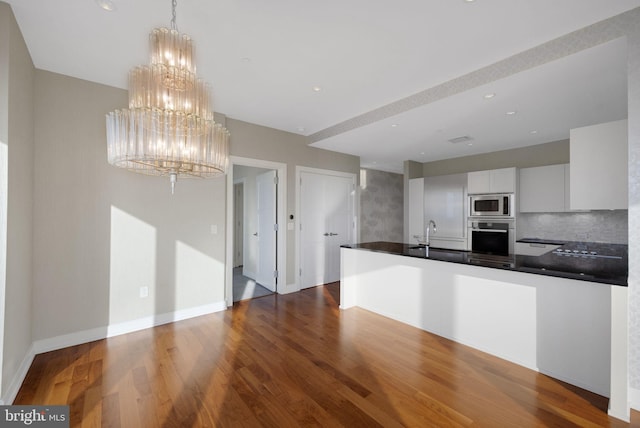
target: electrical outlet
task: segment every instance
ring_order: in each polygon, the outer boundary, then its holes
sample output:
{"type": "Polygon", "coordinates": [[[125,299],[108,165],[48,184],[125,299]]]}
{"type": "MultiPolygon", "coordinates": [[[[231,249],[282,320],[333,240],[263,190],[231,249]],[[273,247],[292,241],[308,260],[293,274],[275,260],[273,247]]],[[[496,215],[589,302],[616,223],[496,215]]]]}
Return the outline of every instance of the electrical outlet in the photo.
{"type": "Polygon", "coordinates": [[[144,298],[148,297],[149,293],[149,287],[147,286],[142,286],[144,287],[140,287],[139,294],[140,298],[144,298]]]}
{"type": "Polygon", "coordinates": [[[218,233],[218,226],[216,225],[212,225],[211,224],[210,229],[212,235],[217,235],[218,233]]]}

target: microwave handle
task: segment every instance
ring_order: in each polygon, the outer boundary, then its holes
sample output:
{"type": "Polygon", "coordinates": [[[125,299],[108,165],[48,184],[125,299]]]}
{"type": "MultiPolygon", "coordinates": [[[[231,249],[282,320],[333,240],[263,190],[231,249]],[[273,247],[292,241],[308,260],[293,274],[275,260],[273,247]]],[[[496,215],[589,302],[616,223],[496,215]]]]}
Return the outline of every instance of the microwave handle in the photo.
{"type": "Polygon", "coordinates": [[[504,233],[508,233],[508,230],[500,229],[472,229],[473,232],[491,232],[504,233]]]}

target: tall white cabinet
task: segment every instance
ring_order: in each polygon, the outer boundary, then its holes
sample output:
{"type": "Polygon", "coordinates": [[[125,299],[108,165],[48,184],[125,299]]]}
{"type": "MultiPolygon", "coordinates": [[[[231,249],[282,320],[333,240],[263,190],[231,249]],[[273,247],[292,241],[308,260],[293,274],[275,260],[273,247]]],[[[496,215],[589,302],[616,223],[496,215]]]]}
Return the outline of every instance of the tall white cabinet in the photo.
{"type": "Polygon", "coordinates": [[[619,120],[570,130],[570,183],[571,187],[570,204],[571,209],[585,209],[589,210],[606,209],[628,209],[628,127],[627,120],[619,120]]]}
{"type": "Polygon", "coordinates": [[[424,237],[426,222],[432,219],[436,224],[438,230],[434,233],[431,229],[430,238],[430,246],[437,248],[467,250],[467,214],[468,210],[467,193],[467,174],[455,174],[442,176],[409,179],[409,232],[408,243],[417,244],[417,240],[414,236],[424,237]]]}
{"type": "Polygon", "coordinates": [[[431,177],[424,177],[424,221],[433,220],[436,224],[438,232],[430,234],[430,243],[431,247],[463,250],[467,250],[467,214],[468,210],[467,193],[467,174],[448,175],[431,177]]]}

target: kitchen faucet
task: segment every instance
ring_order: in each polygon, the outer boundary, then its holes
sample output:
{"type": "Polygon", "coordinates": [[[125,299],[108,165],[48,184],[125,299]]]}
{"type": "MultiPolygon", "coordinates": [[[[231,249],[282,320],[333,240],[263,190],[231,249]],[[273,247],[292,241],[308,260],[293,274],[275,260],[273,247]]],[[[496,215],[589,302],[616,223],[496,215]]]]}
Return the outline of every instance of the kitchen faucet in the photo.
{"type": "Polygon", "coordinates": [[[425,230],[425,242],[426,246],[430,246],[430,233],[431,225],[433,225],[433,231],[434,235],[437,231],[437,228],[435,223],[431,218],[427,223],[425,230]]]}

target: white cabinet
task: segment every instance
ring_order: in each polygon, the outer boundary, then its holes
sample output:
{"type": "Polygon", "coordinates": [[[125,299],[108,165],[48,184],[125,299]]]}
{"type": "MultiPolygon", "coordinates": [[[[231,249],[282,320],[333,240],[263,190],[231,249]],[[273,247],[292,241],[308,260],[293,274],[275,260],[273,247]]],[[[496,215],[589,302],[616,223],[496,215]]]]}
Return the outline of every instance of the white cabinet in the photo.
{"type": "Polygon", "coordinates": [[[468,188],[467,190],[469,194],[500,193],[514,193],[516,190],[516,168],[512,167],[510,168],[506,168],[490,170],[469,172],[467,175],[468,179],[468,188]]]}
{"type": "Polygon", "coordinates": [[[467,174],[455,174],[450,175],[429,177],[424,178],[424,221],[432,220],[436,223],[437,229],[436,233],[430,232],[430,247],[467,250],[467,221],[466,217],[467,209],[467,174]]]}
{"type": "Polygon", "coordinates": [[[570,184],[571,188],[570,205],[571,209],[585,209],[589,210],[606,209],[628,209],[628,132],[627,119],[574,129],[570,129],[570,184]]]}
{"type": "Polygon", "coordinates": [[[520,212],[563,212],[569,210],[569,196],[568,192],[569,174],[569,164],[560,164],[537,167],[519,169],[519,190],[518,194],[520,203],[520,212]]]}
{"type": "Polygon", "coordinates": [[[406,242],[409,243],[416,244],[417,242],[415,235],[422,236],[424,235],[424,178],[415,178],[409,180],[409,201],[408,205],[409,213],[409,221],[408,236],[405,237],[406,242]]]}

